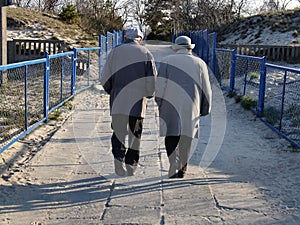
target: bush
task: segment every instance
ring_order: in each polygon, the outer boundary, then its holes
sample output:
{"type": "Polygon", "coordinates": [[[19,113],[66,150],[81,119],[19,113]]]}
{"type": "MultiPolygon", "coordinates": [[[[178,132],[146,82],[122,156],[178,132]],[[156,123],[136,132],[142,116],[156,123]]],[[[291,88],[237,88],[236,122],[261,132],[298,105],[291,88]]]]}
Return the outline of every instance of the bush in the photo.
{"type": "Polygon", "coordinates": [[[230,98],[232,98],[236,96],[237,95],[236,91],[230,91],[232,92],[228,92],[227,96],[230,98]]]}
{"type": "Polygon", "coordinates": [[[70,24],[75,23],[78,21],[79,16],[74,5],[68,4],[67,6],[62,8],[62,12],[59,15],[59,16],[61,19],[61,20],[65,21],[70,24]]]}
{"type": "Polygon", "coordinates": [[[252,108],[256,107],[257,103],[258,102],[254,99],[248,96],[243,96],[241,99],[241,105],[244,109],[248,110],[252,108]]]}
{"type": "Polygon", "coordinates": [[[249,74],[250,76],[249,80],[250,79],[251,80],[256,79],[260,79],[260,73],[256,72],[252,72],[249,74]]]}
{"type": "Polygon", "coordinates": [[[298,37],[298,30],[294,30],[292,34],[294,38],[295,37],[298,37]]]}

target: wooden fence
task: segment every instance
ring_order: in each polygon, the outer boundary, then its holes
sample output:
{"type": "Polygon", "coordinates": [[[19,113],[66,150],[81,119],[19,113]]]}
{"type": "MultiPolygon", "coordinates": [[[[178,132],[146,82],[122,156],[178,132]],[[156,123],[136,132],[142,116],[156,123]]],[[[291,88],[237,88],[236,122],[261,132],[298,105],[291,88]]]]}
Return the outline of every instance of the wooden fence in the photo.
{"type": "Polygon", "coordinates": [[[32,60],[44,57],[44,53],[47,52],[50,54],[54,54],[59,53],[63,51],[65,47],[65,45],[64,41],[52,40],[29,40],[15,39],[7,42],[7,56],[8,64],[13,63],[24,61],[32,60]]]}
{"type": "Polygon", "coordinates": [[[245,45],[225,44],[218,44],[218,48],[229,49],[235,49],[237,54],[262,57],[262,56],[266,56],[267,60],[274,61],[284,61],[290,63],[299,63],[300,61],[300,45],[245,45]]]}

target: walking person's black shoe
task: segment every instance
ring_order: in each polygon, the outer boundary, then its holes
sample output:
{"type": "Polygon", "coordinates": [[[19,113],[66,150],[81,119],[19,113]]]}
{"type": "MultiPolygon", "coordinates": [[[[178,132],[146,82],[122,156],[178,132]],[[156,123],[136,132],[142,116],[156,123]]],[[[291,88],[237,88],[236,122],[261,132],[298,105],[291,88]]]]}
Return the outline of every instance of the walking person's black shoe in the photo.
{"type": "Polygon", "coordinates": [[[184,178],[185,175],[187,170],[187,164],[182,167],[182,168],[178,170],[178,178],[184,178]]]}
{"type": "Polygon", "coordinates": [[[126,172],[123,166],[123,164],[122,160],[120,160],[115,158],[114,160],[115,172],[118,176],[125,176],[126,172]]]}
{"type": "Polygon", "coordinates": [[[185,171],[181,170],[179,170],[178,173],[178,178],[184,178],[185,174],[185,171]]]}

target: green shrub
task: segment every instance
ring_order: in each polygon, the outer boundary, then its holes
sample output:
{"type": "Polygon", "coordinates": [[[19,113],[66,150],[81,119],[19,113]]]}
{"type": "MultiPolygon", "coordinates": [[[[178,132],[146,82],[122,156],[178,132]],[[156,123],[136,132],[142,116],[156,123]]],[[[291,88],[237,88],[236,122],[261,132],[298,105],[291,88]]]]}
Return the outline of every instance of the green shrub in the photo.
{"type": "Polygon", "coordinates": [[[51,113],[48,115],[48,119],[58,121],[59,117],[61,114],[60,110],[58,109],[55,110],[51,113]]]}
{"type": "Polygon", "coordinates": [[[235,92],[237,91],[231,91],[233,92],[228,92],[227,96],[230,98],[231,98],[235,97],[237,93],[235,92]]]}
{"type": "Polygon", "coordinates": [[[294,30],[292,34],[294,38],[295,37],[298,37],[298,30],[294,30]]]}
{"type": "Polygon", "coordinates": [[[68,23],[73,24],[71,23],[76,23],[78,20],[79,16],[74,5],[68,4],[67,6],[62,8],[62,11],[59,15],[60,19],[67,22],[68,23]]]}
{"type": "Polygon", "coordinates": [[[254,99],[248,96],[243,96],[241,99],[241,105],[244,109],[248,110],[252,108],[256,107],[257,103],[258,102],[254,99]]]}
{"type": "Polygon", "coordinates": [[[259,79],[260,77],[260,73],[256,72],[251,72],[249,75],[249,79],[251,80],[255,79],[259,79]]]}

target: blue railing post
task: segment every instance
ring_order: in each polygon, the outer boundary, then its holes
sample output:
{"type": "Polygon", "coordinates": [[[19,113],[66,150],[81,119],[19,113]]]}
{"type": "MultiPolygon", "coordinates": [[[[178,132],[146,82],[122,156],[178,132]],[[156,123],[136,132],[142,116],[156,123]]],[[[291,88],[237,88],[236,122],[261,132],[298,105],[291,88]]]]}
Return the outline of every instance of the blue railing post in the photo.
{"type": "Polygon", "coordinates": [[[116,38],[115,43],[115,47],[118,46],[119,34],[119,33],[115,31],[115,38],[116,36],[115,40],[116,38]]]}
{"type": "Polygon", "coordinates": [[[216,64],[217,59],[216,58],[217,39],[217,35],[216,32],[214,32],[213,37],[213,46],[212,55],[213,53],[212,58],[212,63],[211,67],[213,72],[213,74],[215,74],[216,64]]]}
{"type": "Polygon", "coordinates": [[[246,61],[246,66],[244,76],[244,82],[243,95],[247,94],[246,93],[247,83],[247,78],[249,70],[249,58],[247,58],[246,61]]]}
{"type": "Polygon", "coordinates": [[[62,65],[61,69],[61,73],[60,88],[60,101],[63,101],[63,90],[64,92],[63,87],[63,81],[65,76],[64,63],[65,63],[64,61],[64,57],[62,57],[61,60],[62,65]]]}
{"type": "Polygon", "coordinates": [[[75,48],[73,49],[72,64],[72,72],[71,87],[71,95],[74,95],[76,88],[76,75],[77,59],[77,49],[75,48]]]}
{"type": "Polygon", "coordinates": [[[25,101],[24,99],[25,105],[25,130],[28,130],[28,65],[26,65],[25,68],[24,83],[25,91],[24,89],[25,93],[25,101]]]}
{"type": "Polygon", "coordinates": [[[49,107],[49,88],[50,70],[50,58],[48,53],[46,52],[45,51],[45,56],[46,60],[45,64],[44,79],[44,116],[46,120],[47,121],[48,121],[49,107]]]}
{"type": "Polygon", "coordinates": [[[265,94],[266,76],[266,57],[263,57],[262,60],[260,75],[260,83],[259,92],[257,108],[257,115],[258,117],[262,117],[262,114],[264,110],[264,100],[265,94]]]}
{"type": "Polygon", "coordinates": [[[281,108],[280,117],[279,126],[279,130],[283,129],[282,128],[282,124],[284,109],[284,103],[285,99],[286,87],[287,75],[287,71],[285,70],[284,78],[283,87],[282,95],[281,108]]]}
{"type": "Polygon", "coordinates": [[[107,57],[108,50],[109,38],[108,37],[109,35],[107,31],[106,33],[106,55],[107,57]]]}
{"type": "Polygon", "coordinates": [[[205,31],[205,35],[204,39],[205,37],[205,41],[206,47],[205,45],[206,50],[205,48],[206,52],[205,52],[206,54],[204,55],[205,61],[208,65],[209,63],[209,53],[210,49],[209,42],[209,31],[207,28],[205,31]]]}
{"type": "Polygon", "coordinates": [[[99,48],[98,53],[98,78],[100,82],[101,76],[101,53],[102,49],[101,42],[101,35],[99,35],[98,40],[98,44],[99,48]]]}
{"type": "Polygon", "coordinates": [[[88,71],[88,87],[90,84],[90,76],[91,78],[90,69],[90,62],[91,64],[90,55],[90,50],[88,50],[88,69],[87,67],[88,71]]]}
{"type": "Polygon", "coordinates": [[[230,92],[233,92],[235,87],[235,78],[236,62],[236,50],[233,50],[232,53],[231,64],[230,79],[230,92]]]}

